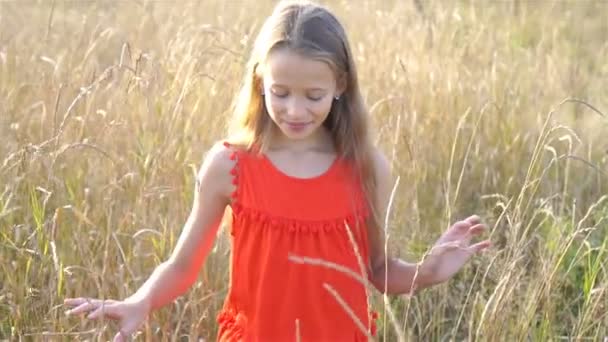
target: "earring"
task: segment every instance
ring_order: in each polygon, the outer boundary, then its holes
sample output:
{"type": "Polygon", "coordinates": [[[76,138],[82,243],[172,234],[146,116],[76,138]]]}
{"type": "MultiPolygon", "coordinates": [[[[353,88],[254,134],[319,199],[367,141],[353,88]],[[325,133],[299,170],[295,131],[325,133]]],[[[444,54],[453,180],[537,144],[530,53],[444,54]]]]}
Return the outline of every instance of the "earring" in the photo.
{"type": "Polygon", "coordinates": [[[341,98],[339,97],[341,96],[337,95],[333,98],[337,101],[341,98]]]}

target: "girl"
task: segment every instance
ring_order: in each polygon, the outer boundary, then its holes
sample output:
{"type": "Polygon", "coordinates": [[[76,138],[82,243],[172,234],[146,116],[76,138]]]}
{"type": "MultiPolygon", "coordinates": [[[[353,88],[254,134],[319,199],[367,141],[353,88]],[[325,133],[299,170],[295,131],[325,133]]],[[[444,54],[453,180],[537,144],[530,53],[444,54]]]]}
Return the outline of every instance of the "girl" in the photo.
{"type": "Polygon", "coordinates": [[[383,293],[401,294],[449,280],[474,253],[489,247],[490,241],[471,244],[471,238],[486,230],[476,215],[452,225],[440,238],[430,254],[420,262],[413,264],[385,255],[383,230],[380,222],[386,213],[391,188],[389,162],[370,142],[367,113],[362,101],[353,56],[342,26],[327,9],[308,2],[282,2],[263,25],[255,44],[235,110],[237,131],[230,141],[217,143],[208,153],[198,174],[193,207],[174,251],[167,261],[158,266],[140,289],[124,300],[66,299],[70,314],[90,313],[87,318],[96,319],[105,316],[119,321],[120,329],[114,340],[121,340],[135,331],[151,312],[171,302],[190,287],[211,248],[226,205],[232,209],[231,241],[232,247],[230,288],[222,311],[218,316],[218,341],[362,341],[374,335],[373,315],[368,310],[367,281],[383,293]]]}

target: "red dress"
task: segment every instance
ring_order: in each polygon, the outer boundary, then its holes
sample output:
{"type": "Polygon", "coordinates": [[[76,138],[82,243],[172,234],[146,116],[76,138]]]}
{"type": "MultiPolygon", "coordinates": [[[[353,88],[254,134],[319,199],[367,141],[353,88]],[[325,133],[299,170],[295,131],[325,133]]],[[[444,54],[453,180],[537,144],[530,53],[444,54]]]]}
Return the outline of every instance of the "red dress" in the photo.
{"type": "Polygon", "coordinates": [[[219,329],[217,340],[224,342],[251,341],[367,341],[367,336],[375,334],[374,314],[370,314],[365,286],[351,275],[323,266],[298,262],[298,256],[326,261],[346,267],[361,276],[362,271],[347,230],[347,222],[367,273],[368,267],[368,239],[364,222],[368,214],[361,187],[349,162],[337,158],[325,173],[315,178],[294,178],[278,170],[267,157],[240,150],[226,143],[227,148],[232,149],[231,159],[236,161],[232,174],[236,189],[232,196],[231,259],[230,287],[222,310],[218,316],[219,329]],[[350,309],[345,309],[338,301],[343,301],[350,309]],[[338,293],[339,300],[332,292],[338,293]]]}

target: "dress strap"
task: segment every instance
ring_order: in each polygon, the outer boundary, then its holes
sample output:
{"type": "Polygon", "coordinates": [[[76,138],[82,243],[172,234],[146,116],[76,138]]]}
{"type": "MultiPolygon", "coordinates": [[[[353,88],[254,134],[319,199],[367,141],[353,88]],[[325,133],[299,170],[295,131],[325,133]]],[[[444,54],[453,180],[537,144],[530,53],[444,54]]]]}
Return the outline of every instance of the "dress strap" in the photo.
{"type": "Polygon", "coordinates": [[[231,152],[229,156],[230,160],[234,161],[234,165],[230,171],[230,173],[232,176],[232,184],[234,185],[234,189],[231,195],[231,205],[233,208],[238,207],[238,201],[240,197],[239,189],[240,167],[241,154],[239,149],[235,147],[227,141],[224,141],[223,144],[226,148],[230,150],[231,152]]]}

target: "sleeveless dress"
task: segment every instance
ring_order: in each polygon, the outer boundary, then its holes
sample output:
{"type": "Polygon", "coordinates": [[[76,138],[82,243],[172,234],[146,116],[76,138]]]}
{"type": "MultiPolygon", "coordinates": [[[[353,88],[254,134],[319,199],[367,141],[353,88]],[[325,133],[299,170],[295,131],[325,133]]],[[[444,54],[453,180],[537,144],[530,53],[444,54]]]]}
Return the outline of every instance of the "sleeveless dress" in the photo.
{"type": "Polygon", "coordinates": [[[375,334],[376,313],[369,311],[368,298],[365,286],[353,276],[365,277],[368,271],[368,240],[365,220],[369,214],[360,184],[356,179],[353,167],[345,160],[337,158],[326,172],[314,178],[298,178],[287,175],[273,165],[265,155],[248,152],[227,143],[223,144],[232,151],[231,158],[236,161],[231,173],[236,190],[232,195],[231,257],[230,286],[223,308],[217,318],[219,328],[217,340],[222,342],[255,341],[333,341],[366,341],[375,334]],[[351,274],[319,263],[323,262],[349,270],[351,274]]]}

